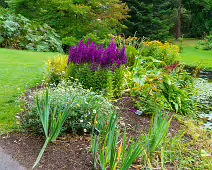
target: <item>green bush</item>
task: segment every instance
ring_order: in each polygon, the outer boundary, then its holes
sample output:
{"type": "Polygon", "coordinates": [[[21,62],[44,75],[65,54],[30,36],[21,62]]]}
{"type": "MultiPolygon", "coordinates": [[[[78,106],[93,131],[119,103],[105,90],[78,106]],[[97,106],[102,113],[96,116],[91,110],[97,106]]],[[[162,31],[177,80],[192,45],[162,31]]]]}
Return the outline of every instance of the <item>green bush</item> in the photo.
{"type": "Polygon", "coordinates": [[[13,48],[20,49],[24,49],[38,51],[53,51],[62,52],[61,43],[60,38],[52,28],[46,24],[39,24],[28,19],[19,14],[17,15],[7,13],[5,14],[0,15],[0,47],[13,48]]]}
{"type": "Polygon", "coordinates": [[[124,83],[124,76],[126,68],[123,67],[117,68],[113,71],[106,69],[101,69],[93,70],[91,69],[92,65],[88,64],[81,64],[79,65],[72,63],[68,65],[68,75],[71,80],[79,80],[79,82],[81,82],[83,87],[87,89],[91,89],[97,93],[101,93],[110,98],[115,97],[120,97],[124,88],[125,84],[124,83]]]}
{"type": "Polygon", "coordinates": [[[0,6],[0,15],[3,15],[5,12],[6,11],[5,8],[4,8],[0,6]]]}
{"type": "MultiPolygon", "coordinates": [[[[86,35],[82,37],[83,41],[87,43],[88,39],[89,40],[92,42],[94,42],[99,45],[102,44],[104,44],[104,46],[108,46],[111,40],[111,37],[107,36],[99,38],[96,33],[89,33],[87,34],[86,35]]],[[[71,36],[69,37],[64,37],[62,40],[62,46],[65,53],[69,53],[70,47],[75,46],[79,43],[81,39],[77,39],[76,37],[71,36]]]]}
{"type": "Polygon", "coordinates": [[[193,85],[193,81],[191,76],[179,66],[174,69],[167,67],[161,69],[149,67],[149,65],[154,65],[154,61],[153,63],[148,62],[148,67],[145,65],[141,65],[133,68],[135,73],[133,74],[134,80],[134,85],[131,89],[131,94],[134,98],[137,107],[144,112],[151,114],[156,112],[159,110],[164,109],[172,111],[173,109],[176,113],[185,114],[189,114],[193,112],[194,107],[192,98],[194,89],[193,85]]]}
{"type": "Polygon", "coordinates": [[[69,53],[69,50],[71,46],[74,46],[79,43],[80,40],[79,40],[76,38],[72,36],[68,37],[64,37],[62,40],[62,46],[65,53],[69,53]]]}
{"type": "Polygon", "coordinates": [[[188,75],[187,76],[185,71],[183,76],[182,77],[182,73],[177,75],[179,78],[173,76],[176,76],[172,74],[170,75],[163,75],[163,80],[161,85],[160,86],[163,96],[166,100],[171,108],[177,113],[183,114],[184,115],[192,113],[194,110],[194,102],[192,99],[193,93],[192,88],[194,91],[193,82],[188,75]]]}
{"type": "Polygon", "coordinates": [[[133,82],[131,88],[131,94],[135,101],[137,108],[146,113],[152,114],[160,110],[164,110],[174,111],[181,114],[190,114],[194,108],[193,101],[192,97],[194,88],[192,78],[186,71],[185,72],[178,62],[179,48],[168,43],[162,43],[158,41],[154,41],[152,42],[143,42],[143,46],[136,49],[126,48],[131,51],[131,54],[128,50],[128,54],[134,55],[134,57],[128,57],[135,60],[130,62],[134,64],[131,67],[133,78],[132,77],[133,82]]]}
{"type": "MultiPolygon", "coordinates": [[[[100,127],[103,126],[105,122],[105,117],[109,112],[112,108],[112,106],[106,99],[101,96],[94,93],[89,90],[83,89],[81,85],[77,83],[70,83],[72,82],[65,83],[63,80],[57,87],[53,87],[49,88],[49,99],[51,114],[56,110],[56,112],[68,106],[68,105],[72,105],[74,107],[69,108],[69,115],[62,129],[62,133],[66,133],[81,134],[85,132],[90,132],[94,123],[98,123],[100,127]],[[95,118],[98,118],[98,122],[94,121],[95,118]],[[75,98],[72,100],[73,96],[75,98]]],[[[45,89],[33,92],[29,97],[25,99],[24,110],[20,115],[21,119],[20,120],[22,127],[26,128],[36,133],[43,133],[42,125],[41,122],[36,105],[36,96],[38,95],[40,103],[45,103],[45,89]]]]}
{"type": "Polygon", "coordinates": [[[203,40],[199,41],[197,45],[196,46],[197,49],[208,50],[212,50],[212,32],[209,32],[211,33],[207,36],[206,36],[205,40],[203,40]]]}
{"type": "Polygon", "coordinates": [[[77,80],[78,81],[82,84],[83,88],[87,89],[91,89],[91,90],[108,97],[108,98],[119,97],[121,96],[122,92],[126,87],[128,83],[124,80],[129,76],[127,75],[128,69],[123,66],[124,67],[118,68],[117,68],[113,71],[111,71],[107,69],[100,69],[93,71],[91,68],[92,66],[88,64],[84,64],[78,65],[73,63],[67,64],[68,57],[65,55],[58,55],[60,56],[56,56],[52,59],[49,59],[47,63],[46,70],[46,80],[47,82],[52,84],[56,84],[56,85],[63,80],[69,80],[73,82],[77,80]]]}
{"type": "Polygon", "coordinates": [[[179,50],[180,50],[178,46],[170,44],[171,43],[165,42],[167,43],[162,43],[159,41],[145,41],[147,42],[143,42],[143,47],[141,51],[141,55],[144,57],[152,57],[156,60],[158,60],[164,62],[165,65],[171,65],[177,63],[179,59],[179,50]]]}

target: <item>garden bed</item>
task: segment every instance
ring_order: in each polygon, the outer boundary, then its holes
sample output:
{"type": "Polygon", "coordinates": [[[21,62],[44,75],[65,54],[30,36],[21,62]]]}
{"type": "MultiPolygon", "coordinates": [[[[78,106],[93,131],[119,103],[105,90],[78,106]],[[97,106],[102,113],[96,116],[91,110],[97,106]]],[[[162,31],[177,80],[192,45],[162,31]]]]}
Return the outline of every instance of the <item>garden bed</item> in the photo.
{"type": "MultiPolygon", "coordinates": [[[[90,144],[88,135],[83,137],[79,137],[71,138],[67,137],[66,139],[59,139],[54,143],[50,144],[47,148],[43,158],[40,163],[37,167],[37,169],[51,169],[49,170],[64,169],[75,170],[88,169],[86,170],[92,169],[92,156],[88,148],[90,144]]],[[[45,140],[45,139],[41,137],[37,137],[31,134],[15,133],[5,135],[0,138],[0,144],[3,149],[21,164],[28,169],[31,169],[33,164],[36,159],[45,140]]]]}
{"type": "MultiPolygon", "coordinates": [[[[78,170],[85,169],[87,170],[92,169],[93,161],[92,155],[90,151],[90,135],[80,136],[72,136],[68,135],[64,138],[59,138],[55,143],[51,143],[47,148],[41,161],[37,169],[50,169],[52,170],[57,169],[57,170],[61,169],[78,170]]],[[[45,140],[43,137],[32,135],[34,134],[20,133],[12,133],[0,137],[0,143],[1,147],[5,149],[10,155],[28,169],[30,169],[35,161],[40,150],[45,140]]],[[[121,108],[117,111],[120,115],[121,120],[120,125],[122,128],[126,128],[129,136],[136,136],[143,133],[147,132],[149,128],[151,120],[151,116],[145,115],[139,116],[135,114],[132,110],[133,106],[133,101],[128,97],[124,97],[118,100],[115,104],[121,108]]],[[[178,133],[181,128],[180,124],[177,120],[173,119],[169,131],[168,136],[174,136],[178,133]]]]}
{"type": "Polygon", "coordinates": [[[12,133],[1,137],[0,146],[27,168],[31,169],[32,165],[38,169],[154,169],[179,169],[184,168],[211,169],[208,159],[211,155],[209,141],[204,132],[199,129],[200,123],[189,120],[189,116],[195,116],[194,87],[193,78],[184,70],[184,66],[179,64],[179,48],[168,43],[164,44],[158,41],[144,42],[142,47],[132,46],[118,48],[113,39],[107,49],[89,42],[85,44],[82,40],[76,47],[71,48],[69,57],[65,56],[59,56],[47,62],[46,82],[36,88],[29,91],[21,98],[21,111],[16,116],[19,133],[12,133]],[[126,48],[131,56],[127,59],[126,48]],[[155,56],[151,58],[153,49],[155,56]],[[118,100],[113,101],[114,97],[118,100]]]}

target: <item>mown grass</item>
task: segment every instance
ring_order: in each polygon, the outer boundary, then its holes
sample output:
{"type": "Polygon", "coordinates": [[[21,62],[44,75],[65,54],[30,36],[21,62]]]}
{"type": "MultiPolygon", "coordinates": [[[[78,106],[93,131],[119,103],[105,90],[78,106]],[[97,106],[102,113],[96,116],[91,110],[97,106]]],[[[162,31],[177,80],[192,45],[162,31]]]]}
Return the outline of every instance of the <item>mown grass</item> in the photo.
{"type": "Polygon", "coordinates": [[[28,88],[34,87],[37,83],[41,83],[43,77],[44,65],[44,60],[46,60],[50,57],[57,55],[57,53],[52,53],[36,52],[16,50],[4,49],[0,49],[0,134],[10,130],[15,127],[15,119],[16,113],[20,111],[19,106],[17,102],[20,95],[28,88]]]}
{"type": "MultiPolygon", "coordinates": [[[[183,63],[190,66],[199,66],[199,65],[204,68],[212,70],[212,51],[200,50],[195,48],[199,40],[195,39],[184,39],[183,42],[183,48],[181,54],[181,59],[182,63],[183,63]]],[[[180,41],[172,40],[171,41],[172,43],[178,45],[180,45],[180,41]]]]}

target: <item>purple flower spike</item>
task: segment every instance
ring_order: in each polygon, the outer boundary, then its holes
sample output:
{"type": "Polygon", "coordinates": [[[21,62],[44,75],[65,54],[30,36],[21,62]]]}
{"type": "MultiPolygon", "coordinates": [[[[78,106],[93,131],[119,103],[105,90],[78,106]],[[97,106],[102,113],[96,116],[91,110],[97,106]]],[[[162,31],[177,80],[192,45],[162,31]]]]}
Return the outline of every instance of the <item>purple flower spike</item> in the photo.
{"type": "Polygon", "coordinates": [[[70,49],[70,53],[68,61],[68,63],[71,63],[72,62],[76,64],[81,64],[86,63],[91,64],[95,67],[90,68],[94,71],[97,70],[98,67],[103,68],[108,68],[112,70],[115,68],[119,68],[122,65],[126,64],[128,60],[128,58],[126,54],[126,48],[118,49],[113,39],[111,41],[107,49],[104,49],[102,44],[101,46],[96,45],[93,41],[91,44],[90,39],[88,39],[88,43],[86,44],[82,41],[75,47],[71,47],[70,49]]]}

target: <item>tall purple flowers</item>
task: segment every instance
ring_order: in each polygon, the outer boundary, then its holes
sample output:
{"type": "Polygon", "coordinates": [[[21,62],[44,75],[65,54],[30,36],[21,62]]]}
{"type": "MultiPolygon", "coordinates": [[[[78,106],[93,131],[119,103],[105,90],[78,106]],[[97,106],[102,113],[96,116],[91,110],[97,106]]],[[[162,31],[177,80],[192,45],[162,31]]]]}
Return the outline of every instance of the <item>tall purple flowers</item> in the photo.
{"type": "Polygon", "coordinates": [[[102,44],[99,46],[94,43],[93,41],[91,44],[89,40],[87,44],[85,44],[82,40],[75,48],[74,46],[70,48],[70,53],[68,63],[72,62],[77,64],[81,64],[86,63],[92,64],[92,66],[94,70],[97,68],[119,68],[121,65],[126,64],[128,59],[126,53],[126,48],[118,49],[114,41],[115,40],[112,40],[109,45],[108,48],[104,49],[102,44]]]}

